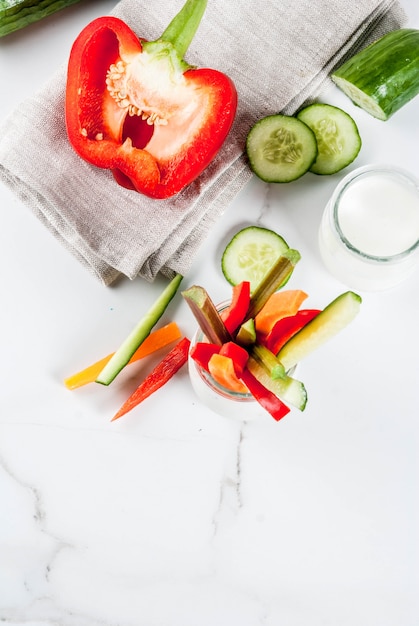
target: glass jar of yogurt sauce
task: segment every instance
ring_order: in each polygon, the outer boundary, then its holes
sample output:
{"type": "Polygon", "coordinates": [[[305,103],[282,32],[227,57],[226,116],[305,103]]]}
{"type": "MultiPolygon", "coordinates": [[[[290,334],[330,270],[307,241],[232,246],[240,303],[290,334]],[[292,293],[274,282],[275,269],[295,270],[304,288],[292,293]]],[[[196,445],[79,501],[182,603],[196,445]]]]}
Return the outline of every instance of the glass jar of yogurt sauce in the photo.
{"type": "MultiPolygon", "coordinates": [[[[193,388],[197,396],[203,404],[219,415],[241,421],[248,421],[263,417],[269,417],[268,412],[258,403],[250,392],[243,393],[231,390],[221,385],[212,377],[210,373],[203,368],[189,355],[188,364],[189,376],[193,388]]],[[[202,330],[198,328],[191,340],[190,351],[196,343],[204,342],[207,340],[202,330]]],[[[229,302],[224,302],[216,306],[220,313],[229,306],[229,302]]],[[[298,366],[295,366],[290,372],[290,376],[294,374],[298,366]]]]}
{"type": "MultiPolygon", "coordinates": [[[[189,375],[192,386],[197,396],[202,403],[214,412],[222,416],[244,421],[253,420],[258,417],[267,415],[266,411],[263,409],[250,393],[241,393],[227,389],[219,384],[212,378],[211,374],[198,365],[190,356],[189,359],[189,375]]],[[[205,338],[198,332],[197,341],[201,341],[205,338]]]]}
{"type": "Polygon", "coordinates": [[[411,173],[389,165],[369,165],[357,169],[346,176],[336,188],[323,214],[319,232],[319,242],[320,252],[325,265],[331,273],[351,288],[366,291],[379,291],[394,287],[410,275],[418,265],[419,249],[419,181],[411,173]]]}

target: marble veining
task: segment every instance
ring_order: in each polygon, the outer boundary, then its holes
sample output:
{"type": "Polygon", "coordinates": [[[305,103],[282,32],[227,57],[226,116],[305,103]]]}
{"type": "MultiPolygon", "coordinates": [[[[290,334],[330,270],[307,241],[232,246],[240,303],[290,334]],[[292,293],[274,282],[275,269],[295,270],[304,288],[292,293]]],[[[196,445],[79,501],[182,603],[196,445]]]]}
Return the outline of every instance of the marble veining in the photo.
{"type": "Polygon", "coordinates": [[[227,523],[230,517],[234,518],[243,506],[241,490],[241,448],[243,440],[243,432],[244,426],[238,427],[237,442],[232,443],[232,452],[224,475],[220,483],[219,503],[213,519],[214,527],[214,539],[216,539],[219,532],[221,532],[224,524],[227,523]]]}
{"type": "MultiPolygon", "coordinates": [[[[95,384],[71,393],[63,386],[63,378],[115,348],[137,320],[145,298],[152,302],[162,285],[126,280],[107,290],[93,279],[7,189],[2,187],[0,314],[0,626],[419,626],[419,445],[417,385],[419,374],[417,355],[418,273],[398,288],[375,295],[363,293],[362,313],[356,323],[302,364],[298,372],[308,391],[308,406],[303,413],[294,410],[277,424],[268,416],[241,422],[212,413],[193,393],[186,367],[165,387],[125,417],[111,423],[112,416],[151,365],[151,360],[140,363],[108,388],[95,384]]],[[[347,288],[327,273],[318,252],[317,235],[321,214],[341,175],[318,177],[309,174],[290,185],[266,185],[253,177],[215,226],[184,282],[204,285],[217,303],[226,300],[232,293],[220,270],[220,256],[229,238],[243,225],[257,224],[276,230],[303,256],[289,284],[309,293],[309,306],[322,306],[347,288]]],[[[82,21],[112,9],[113,1],[77,3],[74,8],[3,42],[0,57],[1,71],[15,90],[0,102],[1,115],[38,88],[41,68],[47,78],[80,29],[82,21]]],[[[417,126],[419,99],[415,99],[387,123],[372,120],[332,88],[323,98],[349,111],[358,124],[364,142],[357,165],[384,160],[417,172],[417,126]]],[[[176,320],[184,334],[192,335],[197,326],[185,303],[174,302],[163,321],[176,320]]],[[[419,26],[419,8],[413,0],[403,0],[413,25],[419,26]]]]}

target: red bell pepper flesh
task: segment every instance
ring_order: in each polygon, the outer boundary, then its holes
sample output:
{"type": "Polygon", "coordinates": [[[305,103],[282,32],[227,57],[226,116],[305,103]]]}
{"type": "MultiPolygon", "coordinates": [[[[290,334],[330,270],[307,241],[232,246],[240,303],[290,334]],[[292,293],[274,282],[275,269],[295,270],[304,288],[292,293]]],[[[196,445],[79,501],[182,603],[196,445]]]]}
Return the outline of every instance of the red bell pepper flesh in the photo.
{"type": "Polygon", "coordinates": [[[209,371],[208,367],[208,363],[210,359],[213,354],[219,354],[221,346],[219,344],[215,344],[206,342],[198,342],[191,348],[190,353],[191,358],[201,367],[207,371],[209,371]]]}
{"type": "Polygon", "coordinates": [[[139,386],[123,405],[111,420],[111,422],[121,417],[130,411],[169,381],[186,362],[187,363],[190,344],[190,339],[183,337],[152,371],[139,386]]]}
{"type": "Polygon", "coordinates": [[[248,352],[241,346],[233,342],[227,342],[221,346],[219,353],[224,356],[230,357],[233,363],[236,375],[240,377],[247,363],[249,356],[248,352]]]}
{"type": "Polygon", "coordinates": [[[241,379],[257,401],[277,422],[290,412],[290,408],[283,403],[277,396],[263,386],[253,375],[246,367],[241,375],[241,379]]]}
{"type": "Polygon", "coordinates": [[[292,316],[288,316],[277,321],[268,335],[263,340],[264,345],[274,354],[276,355],[286,342],[309,322],[320,313],[320,310],[314,309],[302,309],[292,316]]]}
{"type": "Polygon", "coordinates": [[[236,331],[245,319],[250,303],[250,281],[244,281],[234,286],[232,290],[232,299],[228,308],[221,312],[221,317],[228,331],[232,334],[236,331]]]}
{"type": "MultiPolygon", "coordinates": [[[[213,159],[224,142],[234,119],[237,106],[237,93],[234,85],[228,77],[219,71],[205,68],[191,69],[179,55],[184,53],[190,38],[188,29],[183,41],[179,31],[184,25],[182,21],[172,20],[173,27],[166,30],[168,41],[162,39],[152,42],[141,41],[121,19],[106,15],[95,20],[85,27],[73,44],[68,65],[66,96],[66,122],[68,137],[74,149],[83,159],[96,166],[111,170],[118,184],[153,198],[166,198],[175,195],[197,178],[213,159]]],[[[203,0],[188,0],[185,6],[192,13],[202,11],[203,0]]]]}

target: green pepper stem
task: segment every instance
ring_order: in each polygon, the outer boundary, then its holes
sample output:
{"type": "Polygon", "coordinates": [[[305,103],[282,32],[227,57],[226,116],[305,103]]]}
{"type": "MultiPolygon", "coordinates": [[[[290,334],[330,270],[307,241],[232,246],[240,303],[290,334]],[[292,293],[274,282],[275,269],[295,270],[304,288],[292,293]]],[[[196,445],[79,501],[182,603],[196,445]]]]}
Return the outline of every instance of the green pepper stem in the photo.
{"type": "Polygon", "coordinates": [[[175,49],[180,59],[183,59],[189,46],[192,41],[200,23],[207,5],[207,0],[186,0],[186,2],[181,10],[172,20],[162,35],[157,41],[171,43],[175,49]]]}

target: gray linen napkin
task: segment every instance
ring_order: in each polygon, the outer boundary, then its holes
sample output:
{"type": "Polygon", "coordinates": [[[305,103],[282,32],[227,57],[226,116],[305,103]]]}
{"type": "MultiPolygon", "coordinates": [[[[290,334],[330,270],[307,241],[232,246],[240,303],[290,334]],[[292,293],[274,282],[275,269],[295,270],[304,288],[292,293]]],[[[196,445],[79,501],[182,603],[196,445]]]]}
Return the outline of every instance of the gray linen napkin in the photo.
{"type": "MultiPolygon", "coordinates": [[[[251,125],[263,116],[278,112],[292,114],[303,104],[318,96],[332,69],[350,54],[388,31],[402,26],[407,18],[396,0],[360,0],[351,3],[346,0],[269,0],[209,0],[203,19],[185,58],[193,65],[210,67],[225,72],[235,82],[239,98],[238,112],[230,135],[219,154],[198,180],[174,198],[167,200],[154,200],[121,188],[115,183],[110,173],[87,164],[76,155],[68,143],[64,121],[64,98],[66,67],[62,66],[41,90],[20,105],[0,126],[0,177],[38,216],[57,238],[107,286],[121,274],[131,279],[139,275],[151,282],[159,272],[170,277],[175,272],[186,274],[198,249],[216,221],[251,175],[243,153],[245,138],[251,125]]],[[[170,20],[181,8],[184,0],[156,0],[152,3],[144,0],[121,0],[112,12],[123,19],[140,35],[151,40],[160,36],[170,20]]]]}

